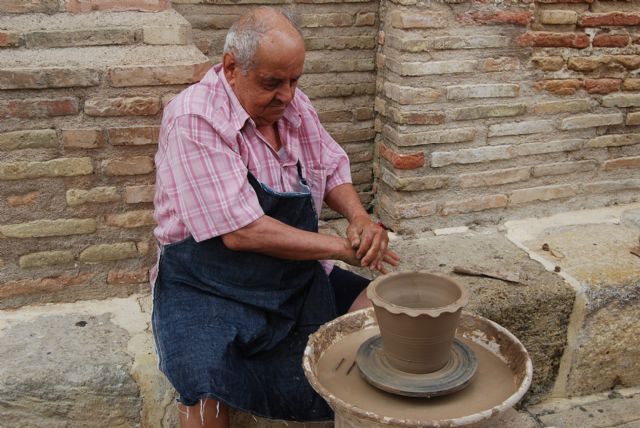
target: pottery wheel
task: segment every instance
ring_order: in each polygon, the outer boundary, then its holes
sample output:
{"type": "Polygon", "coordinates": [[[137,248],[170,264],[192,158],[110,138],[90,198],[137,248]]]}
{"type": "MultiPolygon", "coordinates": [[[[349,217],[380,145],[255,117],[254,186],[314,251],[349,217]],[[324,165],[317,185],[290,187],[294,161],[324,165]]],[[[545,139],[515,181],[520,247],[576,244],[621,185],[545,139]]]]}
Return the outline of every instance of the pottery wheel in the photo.
{"type": "Polygon", "coordinates": [[[399,395],[414,397],[430,397],[446,395],[461,390],[469,383],[476,371],[478,363],[473,351],[459,339],[455,338],[453,343],[449,362],[440,370],[425,374],[416,374],[400,371],[390,365],[382,348],[382,339],[380,335],[375,335],[361,344],[356,356],[356,362],[363,378],[372,385],[382,390],[399,395]]]}

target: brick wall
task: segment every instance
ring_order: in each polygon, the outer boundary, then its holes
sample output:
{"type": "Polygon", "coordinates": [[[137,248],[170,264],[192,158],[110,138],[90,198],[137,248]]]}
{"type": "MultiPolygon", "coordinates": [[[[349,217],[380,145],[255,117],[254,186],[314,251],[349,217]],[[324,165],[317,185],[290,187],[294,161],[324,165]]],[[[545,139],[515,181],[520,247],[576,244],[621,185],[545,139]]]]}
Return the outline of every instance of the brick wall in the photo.
{"type": "MultiPolygon", "coordinates": [[[[316,105],[323,123],[351,156],[354,181],[361,196],[395,230],[406,232],[481,222],[497,223],[506,219],[635,200],[640,186],[640,34],[640,1],[496,2],[389,0],[381,1],[298,1],[292,7],[300,15],[308,49],[306,71],[300,85],[316,105]]],[[[153,162],[162,107],[177,92],[200,77],[220,57],[226,28],[245,10],[263,2],[255,0],[159,0],[0,0],[0,309],[29,303],[62,301],[123,295],[146,288],[147,272],[155,257],[152,230],[153,162]]]]}
{"type": "Polygon", "coordinates": [[[46,1],[0,0],[0,141],[0,308],[16,307],[27,303],[65,301],[127,295],[134,291],[148,290],[148,269],[155,257],[152,229],[154,167],[153,162],[163,102],[199,77],[210,67],[208,58],[190,44],[190,25],[176,11],[166,10],[170,2],[163,0],[92,1],[88,0],[46,1]]]}
{"type": "Polygon", "coordinates": [[[640,69],[640,2],[542,0],[537,2],[442,1],[391,0],[382,2],[383,17],[379,36],[377,109],[377,211],[388,225],[408,232],[438,227],[485,222],[496,223],[508,218],[532,216],[569,209],[635,201],[640,187],[640,129],[640,86],[637,73],[640,69]]]}

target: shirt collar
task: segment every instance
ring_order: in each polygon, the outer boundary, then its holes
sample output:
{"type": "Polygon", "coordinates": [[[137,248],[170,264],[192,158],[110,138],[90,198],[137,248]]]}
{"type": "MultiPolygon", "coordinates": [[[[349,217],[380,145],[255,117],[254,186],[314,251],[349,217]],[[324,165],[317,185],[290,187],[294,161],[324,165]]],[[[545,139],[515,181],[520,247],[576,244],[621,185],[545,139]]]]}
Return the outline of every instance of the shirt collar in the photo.
{"type": "MultiPolygon", "coordinates": [[[[236,130],[241,131],[248,119],[253,125],[253,121],[241,105],[234,91],[226,79],[221,63],[215,66],[218,67],[217,72],[219,78],[228,96],[231,112],[231,119],[236,130]]],[[[284,112],[283,117],[292,127],[297,128],[301,127],[301,115],[295,106],[295,98],[287,107],[284,112]]]]}

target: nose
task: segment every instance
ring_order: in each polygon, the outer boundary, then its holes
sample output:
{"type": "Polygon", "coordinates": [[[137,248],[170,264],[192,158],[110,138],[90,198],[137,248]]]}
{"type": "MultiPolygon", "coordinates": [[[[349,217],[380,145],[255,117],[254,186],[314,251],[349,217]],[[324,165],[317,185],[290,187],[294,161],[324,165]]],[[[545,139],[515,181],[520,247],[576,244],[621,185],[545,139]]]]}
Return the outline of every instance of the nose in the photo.
{"type": "Polygon", "coordinates": [[[284,82],[280,87],[276,95],[276,99],[280,102],[284,104],[289,104],[294,97],[295,93],[295,85],[290,82],[284,82]]]}

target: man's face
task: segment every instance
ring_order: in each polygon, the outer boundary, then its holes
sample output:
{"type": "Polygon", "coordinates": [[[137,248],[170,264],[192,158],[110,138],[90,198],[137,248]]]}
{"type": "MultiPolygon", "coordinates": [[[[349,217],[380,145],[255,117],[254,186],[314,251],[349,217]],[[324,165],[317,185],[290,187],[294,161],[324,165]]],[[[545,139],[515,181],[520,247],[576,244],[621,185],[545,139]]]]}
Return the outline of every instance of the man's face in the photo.
{"type": "Polygon", "coordinates": [[[304,64],[304,46],[301,38],[296,34],[289,32],[271,31],[262,37],[254,59],[255,66],[251,68],[244,75],[231,53],[226,53],[223,60],[225,76],[233,89],[241,105],[254,121],[257,127],[271,125],[282,117],[286,108],[293,99],[298,81],[303,72],[304,64]]]}

